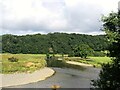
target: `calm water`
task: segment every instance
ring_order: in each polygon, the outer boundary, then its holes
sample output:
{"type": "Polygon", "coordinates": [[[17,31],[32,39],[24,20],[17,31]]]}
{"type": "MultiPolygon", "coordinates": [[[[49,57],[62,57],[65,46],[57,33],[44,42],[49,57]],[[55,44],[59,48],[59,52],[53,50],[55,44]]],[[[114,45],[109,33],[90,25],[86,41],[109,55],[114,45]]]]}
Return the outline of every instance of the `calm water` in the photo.
{"type": "Polygon", "coordinates": [[[93,79],[97,78],[98,74],[100,69],[94,68],[89,68],[84,71],[77,70],[71,69],[65,69],[57,68],[53,68],[56,72],[54,76],[51,77],[46,79],[46,80],[34,83],[23,85],[11,87],[9,88],[51,88],[52,85],[58,85],[62,87],[63,88],[90,88],[90,80],[93,79]]]}

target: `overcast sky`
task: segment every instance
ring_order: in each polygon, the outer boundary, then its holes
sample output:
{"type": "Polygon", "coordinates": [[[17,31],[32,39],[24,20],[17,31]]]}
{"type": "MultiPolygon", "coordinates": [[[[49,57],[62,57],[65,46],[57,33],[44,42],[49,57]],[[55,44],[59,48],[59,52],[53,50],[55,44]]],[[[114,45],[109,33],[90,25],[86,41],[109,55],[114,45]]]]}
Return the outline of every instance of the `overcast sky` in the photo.
{"type": "Polygon", "coordinates": [[[101,17],[103,14],[106,15],[112,11],[113,11],[117,12],[118,6],[118,1],[120,0],[0,0],[0,30],[2,31],[1,34],[18,34],[16,35],[30,34],[43,33],[58,32],[73,33],[90,34],[94,35],[95,34],[103,34],[103,33],[100,29],[102,25],[100,21],[101,17]]]}

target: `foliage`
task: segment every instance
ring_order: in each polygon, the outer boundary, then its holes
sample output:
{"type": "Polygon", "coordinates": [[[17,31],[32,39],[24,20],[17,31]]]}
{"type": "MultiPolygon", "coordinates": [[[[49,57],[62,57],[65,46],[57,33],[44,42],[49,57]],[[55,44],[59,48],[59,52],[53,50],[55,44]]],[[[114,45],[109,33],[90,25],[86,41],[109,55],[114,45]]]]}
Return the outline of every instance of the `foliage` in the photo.
{"type": "Polygon", "coordinates": [[[102,66],[102,70],[101,70],[99,75],[99,79],[98,79],[95,81],[93,80],[94,83],[92,84],[96,87],[94,88],[100,88],[102,90],[108,90],[109,89],[116,90],[120,89],[120,82],[119,84],[120,80],[119,82],[120,78],[119,76],[120,72],[119,74],[119,69],[120,65],[118,66],[119,65],[115,66],[117,65],[113,63],[112,64],[110,63],[106,63],[108,64],[103,64],[102,66]],[[118,73],[116,73],[117,71],[118,73]]]}
{"type": "Polygon", "coordinates": [[[70,52],[69,51],[68,57],[74,57],[74,51],[70,52]]]}
{"type": "Polygon", "coordinates": [[[96,80],[92,80],[92,85],[96,88],[100,88],[102,90],[106,90],[110,89],[115,90],[119,90],[120,88],[120,76],[119,78],[120,72],[120,11],[117,13],[110,13],[108,17],[104,17],[103,19],[104,25],[103,23],[104,29],[106,32],[109,40],[111,44],[110,43],[109,50],[109,56],[112,57],[113,57],[112,62],[112,63],[103,64],[102,66],[102,70],[100,71],[99,78],[96,80]]]}
{"type": "Polygon", "coordinates": [[[104,52],[100,51],[93,51],[92,55],[90,56],[99,57],[104,57],[108,55],[104,52]]]}
{"type": "Polygon", "coordinates": [[[74,56],[81,57],[81,58],[85,58],[93,52],[93,51],[88,45],[84,44],[80,44],[80,45],[75,46],[74,51],[74,56]]]}
{"type": "Polygon", "coordinates": [[[12,58],[8,58],[8,61],[13,62],[18,62],[18,59],[14,57],[10,57],[12,58]]]}
{"type": "Polygon", "coordinates": [[[66,63],[66,61],[64,59],[63,53],[61,57],[59,56],[60,57],[56,56],[53,56],[47,60],[46,59],[47,63],[48,68],[49,67],[53,67],[66,68],[70,68],[75,69],[84,70],[85,68],[81,66],[77,65],[70,64],[66,63]],[[60,60],[59,61],[59,59],[60,59],[60,60]]]}
{"type": "Polygon", "coordinates": [[[76,34],[72,33],[74,34],[60,33],[51,33],[47,34],[40,34],[28,35],[20,36],[8,34],[4,35],[2,35],[2,41],[1,43],[0,41],[0,46],[2,42],[2,51],[4,53],[10,53],[17,54],[21,53],[26,54],[43,54],[50,53],[50,52],[55,54],[59,53],[58,54],[62,53],[67,54],[73,51],[74,46],[80,44],[84,44],[89,45],[94,51],[98,50],[97,51],[105,50],[108,45],[108,42],[106,37],[104,36],[106,35],[96,35],[96,36],[80,34],[76,34]]]}
{"type": "Polygon", "coordinates": [[[54,60],[47,60],[47,66],[50,67],[61,67],[61,68],[65,66],[65,62],[62,60],[58,60],[52,59],[54,60]]]}
{"type": "Polygon", "coordinates": [[[48,52],[46,55],[46,60],[49,60],[50,56],[50,54],[48,52]]]}

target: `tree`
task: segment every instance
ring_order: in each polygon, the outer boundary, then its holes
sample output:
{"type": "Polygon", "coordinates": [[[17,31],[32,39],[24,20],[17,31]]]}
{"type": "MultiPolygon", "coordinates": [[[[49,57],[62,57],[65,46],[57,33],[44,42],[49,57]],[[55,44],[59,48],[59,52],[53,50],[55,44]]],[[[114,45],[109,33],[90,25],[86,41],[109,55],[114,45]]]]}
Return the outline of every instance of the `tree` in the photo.
{"type": "Polygon", "coordinates": [[[81,45],[76,45],[74,48],[74,56],[79,56],[77,57],[85,58],[89,55],[90,55],[93,50],[87,45],[85,44],[79,44],[81,45]]]}
{"type": "Polygon", "coordinates": [[[102,90],[106,90],[110,89],[115,90],[120,90],[120,11],[117,13],[113,13],[113,12],[108,15],[110,16],[104,17],[103,17],[102,21],[104,22],[103,25],[103,27],[107,35],[108,39],[110,43],[110,45],[108,49],[111,52],[108,54],[111,58],[112,56],[112,61],[111,63],[103,64],[102,66],[102,70],[100,71],[99,78],[96,80],[92,80],[92,85],[96,88],[100,88],[102,90]]]}
{"type": "Polygon", "coordinates": [[[47,34],[42,34],[26,35],[20,36],[7,34],[5,35],[1,35],[2,39],[2,42],[1,41],[0,43],[2,43],[2,48],[2,52],[11,53],[31,53],[36,54],[37,52],[37,54],[41,53],[42,54],[49,53],[48,48],[52,48],[55,54],[57,54],[58,52],[58,54],[62,53],[67,54],[71,52],[72,52],[72,50],[75,45],[82,44],[86,44],[90,46],[93,50],[98,51],[104,50],[105,48],[108,44],[108,42],[105,36],[106,35],[98,35],[94,36],[90,35],[79,34],[71,33],[73,34],[61,33],[51,33],[47,34]]]}

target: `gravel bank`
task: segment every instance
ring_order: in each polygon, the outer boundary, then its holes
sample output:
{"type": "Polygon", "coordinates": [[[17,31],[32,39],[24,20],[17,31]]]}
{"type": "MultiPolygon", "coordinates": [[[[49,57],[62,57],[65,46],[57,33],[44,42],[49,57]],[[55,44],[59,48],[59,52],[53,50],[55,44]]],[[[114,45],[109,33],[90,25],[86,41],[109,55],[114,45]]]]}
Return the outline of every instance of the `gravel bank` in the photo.
{"type": "Polygon", "coordinates": [[[90,84],[92,79],[96,79],[98,76],[99,70],[101,69],[90,67],[88,68],[83,71],[74,69],[64,68],[52,68],[56,71],[55,75],[45,80],[38,82],[28,84],[16,86],[10,87],[5,87],[8,88],[29,88],[25,90],[28,90],[30,88],[38,89],[39,88],[50,88],[54,85],[57,85],[61,87],[62,88],[83,88],[83,89],[84,90],[84,88],[89,88],[92,86],[90,84]]]}
{"type": "Polygon", "coordinates": [[[49,77],[53,75],[55,72],[53,69],[45,67],[45,68],[39,70],[32,73],[26,73],[12,74],[0,74],[0,75],[2,78],[1,77],[2,81],[2,86],[0,83],[0,87],[5,87],[10,86],[21,85],[30,83],[37,82],[43,80],[44,80],[49,77]]]}
{"type": "Polygon", "coordinates": [[[93,67],[93,65],[87,64],[82,63],[73,61],[67,61],[68,64],[81,65],[79,66],[88,67],[93,67]]]}

